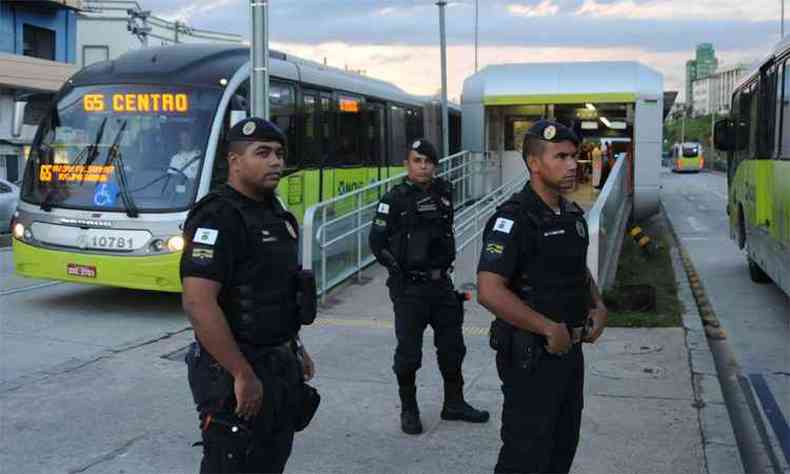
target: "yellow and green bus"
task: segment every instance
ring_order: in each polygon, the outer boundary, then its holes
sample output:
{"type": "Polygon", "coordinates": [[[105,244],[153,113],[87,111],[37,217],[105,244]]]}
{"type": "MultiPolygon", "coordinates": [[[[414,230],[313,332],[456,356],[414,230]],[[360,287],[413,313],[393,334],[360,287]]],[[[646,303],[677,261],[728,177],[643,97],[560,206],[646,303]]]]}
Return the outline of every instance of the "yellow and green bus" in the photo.
{"type": "MultiPolygon", "coordinates": [[[[12,226],[15,273],[28,277],[173,292],[180,291],[178,264],[182,247],[181,227],[192,204],[227,180],[225,135],[232,125],[249,115],[249,48],[238,46],[193,44],[136,50],[111,61],[92,64],[69,79],[47,107],[30,150],[21,190],[20,203],[12,226]]],[[[441,129],[435,103],[406,93],[392,84],[272,51],[270,63],[270,116],[289,136],[286,168],[278,192],[283,202],[300,220],[307,207],[399,172],[410,142],[421,136],[435,138],[441,129]]],[[[451,152],[460,148],[460,110],[451,111],[450,132],[451,152]]]]}
{"type": "Polygon", "coordinates": [[[692,142],[685,142],[683,143],[676,143],[672,148],[671,156],[673,172],[698,172],[702,170],[704,166],[703,148],[700,143],[692,142]]]}
{"type": "Polygon", "coordinates": [[[730,117],[715,124],[714,142],[718,149],[727,152],[728,164],[728,209],[731,236],[746,253],[750,275],[753,281],[762,283],[772,281],[790,296],[790,38],[784,40],[737,85],[734,91],[730,117]]]}

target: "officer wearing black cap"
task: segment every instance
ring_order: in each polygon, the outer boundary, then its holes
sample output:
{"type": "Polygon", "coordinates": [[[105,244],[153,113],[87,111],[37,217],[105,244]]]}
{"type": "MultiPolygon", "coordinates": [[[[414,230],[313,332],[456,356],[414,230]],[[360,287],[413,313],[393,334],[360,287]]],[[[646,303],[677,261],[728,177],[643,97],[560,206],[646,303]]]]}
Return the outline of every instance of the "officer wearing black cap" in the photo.
{"type": "Polygon", "coordinates": [[[462,363],[466,350],[462,335],[463,307],[448,274],[455,257],[455,242],[453,228],[452,190],[449,183],[433,176],[439,159],[436,149],[428,140],[421,139],[414,142],[404,163],[408,174],[406,180],[385,194],[378,205],[369,236],[370,247],[379,262],[388,268],[390,273],[387,283],[394,306],[397,344],[395,352],[393,369],[397,379],[402,406],[401,415],[401,428],[407,434],[419,434],[423,431],[416,396],[416,371],[421,367],[423,334],[427,325],[431,325],[434,332],[438,363],[444,382],[444,404],[441,414],[442,419],[481,423],[489,420],[488,412],[477,410],[465,402],[463,395],[462,363]]]}
{"type": "Polygon", "coordinates": [[[275,193],[283,169],[287,138],[275,124],[258,118],[248,118],[232,127],[228,135],[228,182],[224,187],[206,196],[190,212],[184,227],[186,245],[182,255],[180,268],[183,287],[183,306],[193,327],[196,339],[187,355],[189,382],[199,414],[203,449],[201,473],[282,472],[291,451],[294,434],[306,426],[318,405],[318,394],[305,382],[314,376],[314,364],[298,338],[299,326],[311,323],[315,316],[314,280],[298,267],[298,225],[295,217],[282,207],[275,193]]]}
{"type": "Polygon", "coordinates": [[[497,351],[496,362],[504,396],[501,436],[503,441],[495,471],[499,473],[569,473],[578,443],[582,411],[584,366],[581,342],[594,342],[602,334],[607,318],[607,311],[586,265],[588,242],[587,226],[582,208],[562,196],[573,187],[576,174],[578,138],[572,130],[559,123],[541,119],[530,128],[524,139],[523,157],[530,171],[530,180],[523,190],[499,207],[486,226],[478,271],[478,301],[497,317],[491,327],[491,345],[497,351]]]}

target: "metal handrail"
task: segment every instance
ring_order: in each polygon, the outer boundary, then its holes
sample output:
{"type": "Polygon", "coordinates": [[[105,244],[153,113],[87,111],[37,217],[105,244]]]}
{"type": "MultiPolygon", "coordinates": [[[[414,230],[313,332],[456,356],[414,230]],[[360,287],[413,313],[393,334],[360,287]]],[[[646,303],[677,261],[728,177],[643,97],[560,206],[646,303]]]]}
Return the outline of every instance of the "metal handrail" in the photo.
{"type": "MultiPolygon", "coordinates": [[[[367,251],[367,239],[362,237],[371,225],[371,220],[362,216],[366,213],[370,213],[379,201],[366,202],[374,191],[379,197],[396,184],[400,183],[407,173],[403,172],[395,176],[375,182],[353,191],[316,204],[307,209],[303,223],[302,264],[305,269],[314,269],[314,264],[319,263],[319,292],[323,296],[330,287],[355,273],[359,276],[361,270],[376,259],[371,255],[363,256],[367,251]],[[328,250],[341,242],[350,242],[356,237],[356,262],[338,270],[331,283],[327,278],[327,270],[328,250]],[[330,215],[331,208],[341,203],[353,207],[339,216],[330,215]],[[330,235],[331,229],[344,225],[347,222],[350,229],[341,228],[338,235],[330,235]],[[314,250],[317,246],[320,258],[314,259],[314,250]],[[320,217],[320,224],[315,223],[320,217]]],[[[453,205],[460,207],[467,204],[472,197],[470,191],[472,187],[468,182],[473,175],[472,168],[483,162],[483,158],[468,152],[460,152],[439,160],[437,176],[444,177],[454,185],[456,198],[453,205]]]]}
{"type": "Polygon", "coordinates": [[[626,223],[633,205],[632,199],[626,188],[627,169],[624,158],[617,160],[608,177],[600,194],[592,207],[587,213],[588,230],[590,239],[587,260],[587,264],[596,282],[601,289],[608,289],[613,283],[626,223]]]}

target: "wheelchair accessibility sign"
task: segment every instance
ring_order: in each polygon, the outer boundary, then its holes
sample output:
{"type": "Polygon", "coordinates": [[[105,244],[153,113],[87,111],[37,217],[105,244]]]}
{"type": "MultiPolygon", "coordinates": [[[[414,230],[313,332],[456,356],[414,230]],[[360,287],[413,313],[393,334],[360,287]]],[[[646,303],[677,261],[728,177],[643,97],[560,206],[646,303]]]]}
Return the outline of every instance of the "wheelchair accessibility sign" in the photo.
{"type": "Polygon", "coordinates": [[[93,200],[94,205],[101,207],[111,207],[115,205],[118,195],[118,187],[112,182],[108,182],[97,185],[94,193],[93,200]]]}

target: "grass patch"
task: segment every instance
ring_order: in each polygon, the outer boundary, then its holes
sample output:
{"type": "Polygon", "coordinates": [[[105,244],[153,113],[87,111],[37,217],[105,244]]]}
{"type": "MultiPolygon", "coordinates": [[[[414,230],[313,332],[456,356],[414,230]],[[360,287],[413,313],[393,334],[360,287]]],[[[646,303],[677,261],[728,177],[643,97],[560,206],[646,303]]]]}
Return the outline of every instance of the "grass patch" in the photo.
{"type": "Polygon", "coordinates": [[[646,255],[629,235],[625,236],[614,285],[611,290],[604,292],[604,300],[610,309],[608,327],[672,327],[681,326],[683,308],[677,296],[677,284],[669,250],[671,241],[667,232],[661,225],[654,222],[659,219],[655,218],[645,225],[640,225],[653,240],[651,253],[646,255]],[[643,312],[618,309],[628,298],[624,287],[630,285],[649,285],[655,289],[656,301],[655,311],[643,312]]]}

